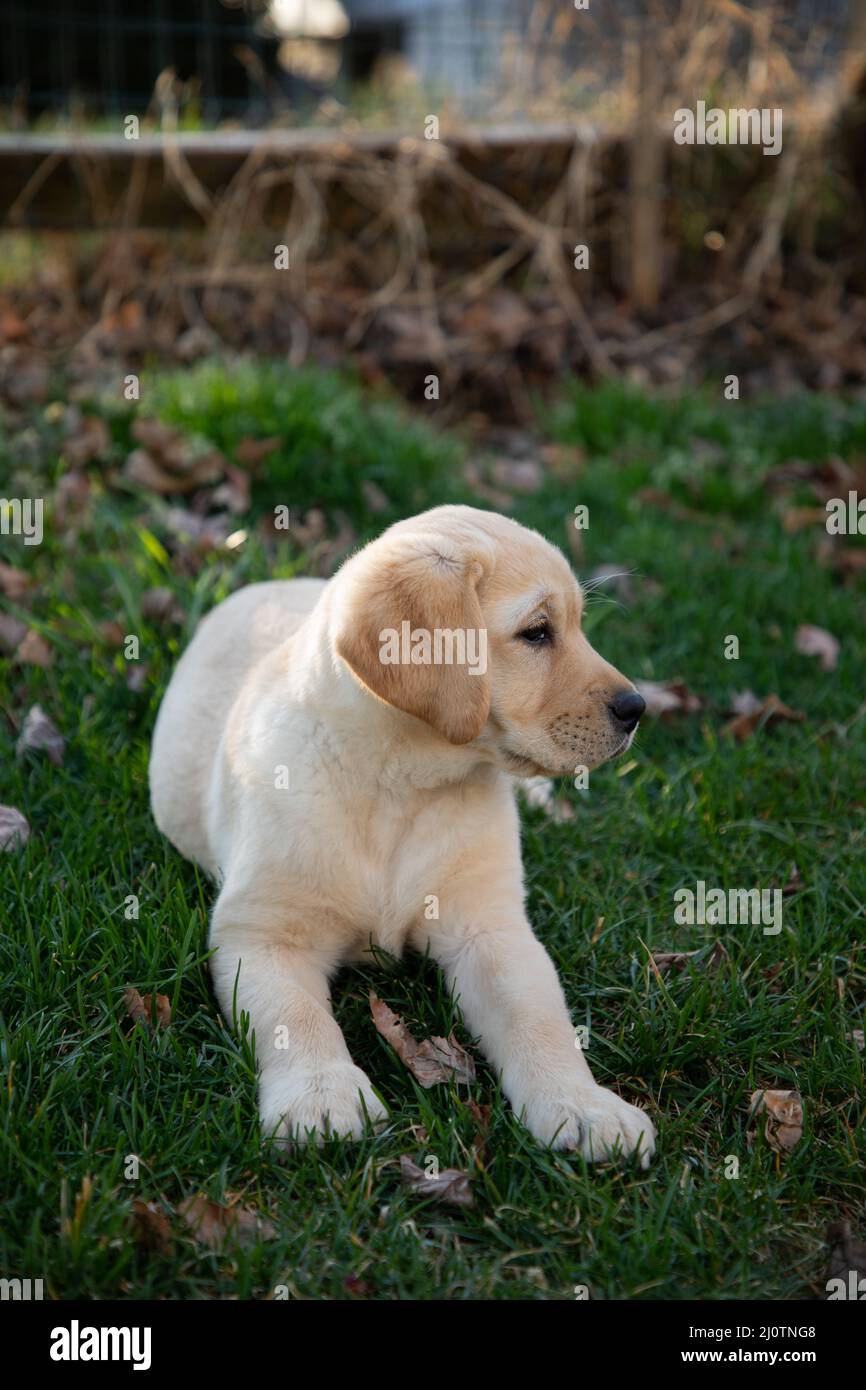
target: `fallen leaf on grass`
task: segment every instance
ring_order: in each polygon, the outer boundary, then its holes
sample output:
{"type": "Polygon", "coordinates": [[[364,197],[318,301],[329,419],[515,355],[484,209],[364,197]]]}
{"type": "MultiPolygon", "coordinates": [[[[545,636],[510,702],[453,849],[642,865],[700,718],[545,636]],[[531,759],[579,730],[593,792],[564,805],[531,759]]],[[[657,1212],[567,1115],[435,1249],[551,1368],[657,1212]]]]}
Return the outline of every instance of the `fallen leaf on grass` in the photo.
{"type": "Polygon", "coordinates": [[[664,683],[645,681],[636,681],[635,685],[636,689],[646,702],[646,715],[652,717],[667,716],[674,713],[684,713],[689,714],[697,712],[702,706],[700,698],[692,692],[680,681],[675,681],[664,683]]]}
{"type": "Polygon", "coordinates": [[[34,665],[46,670],[52,666],[54,659],[54,653],[51,647],[43,637],[33,629],[29,629],[20,643],[15,653],[15,660],[22,664],[34,665]]]}
{"type": "Polygon", "coordinates": [[[783,529],[789,534],[794,534],[806,528],[819,525],[825,526],[827,518],[826,508],[822,507],[800,506],[794,506],[786,509],[782,514],[782,521],[783,529]]]}
{"type": "Polygon", "coordinates": [[[182,507],[175,506],[168,509],[164,519],[166,527],[172,536],[187,545],[191,543],[202,552],[221,547],[235,528],[235,520],[226,513],[217,513],[206,518],[182,507]]]}
{"type": "Polygon", "coordinates": [[[170,1253],[171,1237],[169,1220],[163,1209],[153,1202],[135,1199],[132,1204],[133,1238],[136,1244],[144,1249],[166,1256],[170,1253]]]}
{"type": "Polygon", "coordinates": [[[82,467],[87,463],[107,456],[111,446],[111,435],[106,423],[99,417],[83,415],[71,421],[73,428],[63,445],[63,453],[74,469],[82,467]]]}
{"type": "Polygon", "coordinates": [[[24,815],[15,808],[0,804],[0,850],[10,852],[23,846],[30,837],[30,827],[24,815]]]}
{"type": "Polygon", "coordinates": [[[234,450],[234,455],[238,462],[247,466],[254,466],[281,447],[283,441],[281,436],[272,436],[261,439],[246,437],[240,440],[234,450]]]}
{"type": "Polygon", "coordinates": [[[435,1198],[447,1204],[463,1207],[473,1207],[474,1201],[470,1187],[468,1173],[454,1169],[445,1169],[432,1176],[428,1176],[408,1155],[401,1155],[400,1160],[401,1175],[403,1183],[408,1189],[423,1196],[435,1198]]]}
{"type": "Polygon", "coordinates": [[[179,431],[152,417],[141,417],[132,425],[132,436],[142,446],[129,453],[123,468],[124,476],[129,480],[164,495],[190,492],[203,485],[215,482],[225,474],[227,465],[222,454],[199,436],[185,436],[179,431]]]}
{"type": "Polygon", "coordinates": [[[536,326],[536,318],[529,308],[525,299],[511,290],[500,288],[489,293],[486,297],[476,299],[455,314],[452,325],[455,335],[477,341],[477,346],[482,352],[509,351],[517,347],[523,337],[536,326]]]}
{"type": "Polygon", "coordinates": [[[382,488],[374,481],[370,479],[363,479],[360,484],[365,503],[370,511],[375,515],[385,514],[391,507],[390,500],[382,488]]]}
{"type": "Polygon", "coordinates": [[[803,1111],[802,1098],[796,1090],[757,1090],[750,1097],[750,1114],[755,1117],[766,1113],[765,1136],[771,1148],[778,1152],[789,1151],[800,1141],[803,1131],[803,1111]]]}
{"type": "MultiPolygon", "coordinates": [[[[124,1001],[128,1016],[134,1023],[142,1022],[152,1031],[152,1004],[154,997],[149,993],[142,996],[134,987],[127,987],[124,992],[124,1001]]],[[[171,1021],[171,1009],[170,1002],[167,996],[157,993],[155,997],[156,1009],[156,1027],[167,1027],[171,1021]]]]}
{"type": "MultiPolygon", "coordinates": [[[[704,954],[703,950],[664,952],[652,952],[651,961],[659,972],[671,969],[677,972],[681,972],[691,960],[704,954]]],[[[709,952],[704,957],[700,964],[707,969],[718,969],[729,960],[729,953],[721,942],[717,940],[709,952]]]]}
{"type": "Polygon", "coordinates": [[[272,1239],[276,1233],[274,1225],[260,1213],[235,1201],[225,1207],[200,1194],[184,1200],[178,1207],[178,1214],[186,1224],[192,1236],[197,1243],[217,1252],[228,1242],[249,1245],[260,1239],[272,1239]]]}
{"type": "Polygon", "coordinates": [[[149,675],[149,663],[137,661],[130,661],[125,676],[125,681],[129,690],[134,693],[139,693],[145,688],[149,675]]]}
{"type": "Polygon", "coordinates": [[[466,460],[463,469],[463,475],[466,482],[475,497],[487,503],[494,509],[505,512],[509,511],[513,505],[513,497],[502,489],[493,487],[486,479],[486,469],[481,461],[471,458],[466,460]]]}
{"type": "Polygon", "coordinates": [[[492,1111],[492,1107],[488,1104],[482,1105],[470,1097],[467,1103],[467,1107],[476,1125],[479,1137],[485,1137],[490,1126],[492,1111]]]}
{"type": "Polygon", "coordinates": [[[27,625],[10,614],[0,613],[0,652],[7,655],[15,652],[28,632],[27,625]]]}
{"type": "Polygon", "coordinates": [[[847,1219],[827,1225],[826,1238],[831,1248],[826,1275],[826,1281],[840,1278],[847,1283],[850,1270],[854,1271],[857,1277],[866,1275],[866,1244],[852,1235],[850,1223],[847,1219]]]}
{"type": "Polygon", "coordinates": [[[475,1131],[471,1143],[473,1149],[482,1161],[486,1158],[486,1151],[492,1118],[492,1106],[488,1104],[481,1105],[471,1097],[466,1101],[466,1107],[474,1123],[475,1131]]]}
{"type": "Polygon", "coordinates": [[[85,475],[72,471],[63,475],[58,481],[55,493],[55,504],[54,515],[65,530],[71,531],[74,524],[86,515],[92,492],[90,481],[85,475]]]}
{"type": "Polygon", "coordinates": [[[837,538],[823,536],[816,550],[816,557],[819,563],[828,567],[844,579],[848,576],[859,576],[866,568],[866,548],[841,545],[837,538]]]}
{"type": "Polygon", "coordinates": [[[490,465],[490,475],[494,486],[510,491],[526,495],[538,491],[544,484],[544,472],[540,464],[534,459],[513,459],[500,457],[493,460],[490,465]]]}
{"type": "Polygon", "coordinates": [[[170,589],[166,587],[157,587],[146,590],[141,596],[141,612],[143,617],[157,622],[168,621],[181,624],[184,620],[184,612],[170,589]]]}
{"type": "Polygon", "coordinates": [[[0,591],[6,597],[14,601],[22,600],[29,586],[29,578],[25,572],[0,561],[0,591]]]}
{"type": "Polygon", "coordinates": [[[104,620],[99,624],[97,629],[102,640],[107,644],[111,646],[120,646],[124,643],[126,634],[123,626],[116,620],[104,620]]]}
{"type": "Polygon", "coordinates": [[[213,489],[211,496],[211,504],[215,507],[224,508],[233,515],[240,516],[249,511],[251,498],[251,482],[249,474],[232,465],[226,465],[226,479],[213,489]]]}
{"type": "Polygon", "coordinates": [[[760,700],[749,690],[735,696],[731,704],[736,716],[722,728],[722,733],[743,741],[760,729],[780,721],[802,722],[805,718],[805,714],[787,706],[775,694],[771,694],[760,700]]]}
{"type": "Polygon", "coordinates": [[[456,1040],[453,1034],[447,1039],[436,1037],[419,1042],[413,1036],[404,1022],[371,991],[370,998],[371,1017],[378,1032],[391,1044],[401,1061],[425,1089],[439,1083],[455,1081],[469,1084],[475,1080],[475,1061],[456,1040]]]}
{"type": "Polygon", "coordinates": [[[353,1274],[349,1274],[344,1277],[342,1282],[344,1290],[351,1295],[356,1297],[363,1298],[368,1297],[370,1293],[370,1288],[369,1284],[358,1276],[353,1274]]]}
{"type": "Polygon", "coordinates": [[[577,446],[566,445],[557,443],[550,443],[539,447],[539,454],[544,464],[559,481],[572,481],[581,470],[586,460],[585,452],[577,446]]]}
{"type": "Polygon", "coordinates": [[[63,762],[65,740],[52,720],[45,713],[39,704],[34,704],[26,714],[16,746],[16,754],[20,759],[27,750],[42,750],[56,766],[61,766],[63,762]]]}
{"type": "Polygon", "coordinates": [[[819,658],[821,667],[824,671],[830,672],[836,669],[840,647],[839,640],[828,631],[818,626],[804,624],[797,627],[795,635],[795,648],[801,654],[819,658]]]}

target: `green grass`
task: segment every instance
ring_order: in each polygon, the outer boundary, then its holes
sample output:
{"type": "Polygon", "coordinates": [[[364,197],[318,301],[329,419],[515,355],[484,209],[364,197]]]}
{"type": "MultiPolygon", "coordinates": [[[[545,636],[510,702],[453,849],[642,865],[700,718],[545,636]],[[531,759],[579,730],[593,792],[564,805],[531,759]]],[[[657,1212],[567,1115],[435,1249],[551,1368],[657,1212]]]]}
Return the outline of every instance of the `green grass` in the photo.
{"type": "MultiPolygon", "coordinates": [[[[539,1149],[509,1111],[483,1063],[473,1095],[493,1108],[484,1162],[473,1168],[474,1210],[437,1207],[401,1189],[398,1156],[436,1154],[442,1167],[467,1165],[475,1131],[464,1092],[419,1089],[371,1027],[366,999],[372,987],[422,1035],[462,1028],[434,967],[413,957],[340,976],[335,1009],[352,1051],[392,1111],[386,1133],[278,1158],[259,1146],[252,1048],[221,1021],[208,981],[206,927],[213,890],[158,834],[148,812],[146,770],[152,722],[170,672],[199,614],[242,582],[304,571],[304,558],[284,542],[270,557],[256,537],[187,575],[167,557],[159,510],[102,482],[81,533],[64,536],[55,507],[42,548],[3,539],[3,558],[31,569],[39,589],[32,616],[57,652],[49,672],[0,662],[2,801],[22,808],[33,826],[29,846],[0,861],[3,1086],[0,1137],[0,1273],[41,1278],[53,1297],[269,1297],[277,1284],[304,1298],[570,1299],[577,1283],[599,1298],[801,1298],[823,1290],[826,1222],[846,1215],[863,1234],[863,1056],[846,1035],[863,1024],[865,875],[864,595],[814,563],[815,531],[786,534],[766,476],[783,459],[855,458],[866,449],[866,408],[818,398],[773,405],[653,400],[613,385],[573,389],[554,411],[540,413],[540,436],[566,445],[564,474],[516,505],[514,515],[563,544],[575,504],[590,506],[583,573],[610,562],[634,573],[628,606],[599,593],[590,601],[586,625],[603,654],[635,678],[681,677],[706,701],[702,713],[666,724],[644,722],[632,761],[593,773],[589,795],[567,789],[576,817],[564,825],[524,812],[531,920],[556,961],[577,1023],[591,1025],[590,1058],[598,1078],[651,1109],[661,1133],[651,1170],[597,1168],[539,1149]],[[277,1236],[218,1255],[200,1251],[177,1227],[169,1254],[145,1250],[131,1238],[131,1204],[136,1197],[173,1207],[199,1190],[218,1200],[231,1191],[270,1215],[277,1236]],[[723,887],[782,886],[796,863],[804,883],[775,938],[754,927],[675,927],[672,894],[699,879],[723,887]],[[747,1097],[761,1087],[798,1088],[805,1100],[803,1141],[784,1160],[748,1135],[747,1097]],[[745,688],[778,695],[808,716],[738,745],[719,734],[731,694],[745,688]],[[62,769],[33,753],[15,761],[15,726],[38,700],[69,741],[62,769]],[[698,949],[719,935],[731,956],[728,968],[654,977],[646,949],[698,949]],[[168,994],[174,1021],[155,1036],[122,1025],[125,985],[168,994]],[[139,692],[127,688],[125,660],[100,637],[99,623],[113,617],[139,636],[148,677],[139,692]],[[843,642],[838,669],[830,675],[792,646],[799,622],[822,624],[843,642]],[[142,620],[141,593],[167,583],[187,613],[186,631],[142,620]],[[649,506],[636,495],[646,485],[661,490],[688,513],[649,506]],[[724,637],[739,635],[740,660],[724,660],[724,637]],[[138,1181],[123,1176],[127,1154],[141,1157],[138,1181]],[[127,895],[140,897],[139,919],[124,918],[127,895]],[[739,1158],[739,1178],[725,1177],[726,1156],[739,1158]]],[[[348,514],[361,537],[429,503],[466,495],[457,473],[462,447],[341,379],[260,366],[230,373],[210,366],[153,383],[147,406],[230,450],[247,434],[286,436],[254,501],[254,514],[278,501],[348,514]],[[373,478],[389,500],[386,514],[372,515],[360,484],[373,478]]],[[[42,416],[32,423],[38,445],[25,465],[13,440],[0,446],[3,471],[50,487],[62,471],[56,427],[42,416]]],[[[122,458],[130,420],[104,404],[122,458]]]]}

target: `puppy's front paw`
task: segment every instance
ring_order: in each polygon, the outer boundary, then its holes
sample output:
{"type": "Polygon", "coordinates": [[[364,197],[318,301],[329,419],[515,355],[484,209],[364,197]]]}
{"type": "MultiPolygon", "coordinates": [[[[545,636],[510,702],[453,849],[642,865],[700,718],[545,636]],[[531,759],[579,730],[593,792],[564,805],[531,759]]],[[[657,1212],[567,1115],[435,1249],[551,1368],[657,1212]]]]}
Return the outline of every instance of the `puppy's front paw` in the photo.
{"type": "Polygon", "coordinates": [[[311,1136],[318,1145],[326,1138],[339,1136],[360,1138],[368,1124],[378,1128],[387,1118],[388,1112],[375,1094],[365,1073],[354,1064],[347,1062],[334,1064],[316,1071],[289,1071],[284,1075],[262,1078],[260,1085],[260,1113],[263,1138],[281,1141],[303,1141],[311,1136]]]}
{"type": "Polygon", "coordinates": [[[558,1093],[536,1094],[524,1109],[525,1122],[535,1138],[557,1149],[577,1150],[590,1162],[626,1157],[638,1151],[641,1167],[647,1168],[655,1149],[655,1128],[647,1115],[606,1088],[593,1085],[564,1096],[558,1093]]]}

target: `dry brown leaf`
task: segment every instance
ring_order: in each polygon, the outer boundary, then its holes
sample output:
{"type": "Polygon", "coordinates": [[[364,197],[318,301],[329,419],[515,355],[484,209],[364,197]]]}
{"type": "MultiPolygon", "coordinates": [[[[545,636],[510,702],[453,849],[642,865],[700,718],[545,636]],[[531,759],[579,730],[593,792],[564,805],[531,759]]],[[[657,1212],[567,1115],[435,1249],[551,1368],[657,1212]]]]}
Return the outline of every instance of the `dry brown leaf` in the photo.
{"type": "MultiPolygon", "coordinates": [[[[677,972],[684,970],[688,963],[695,958],[704,954],[702,949],[690,951],[652,952],[651,960],[659,972],[671,969],[677,972]]],[[[729,954],[721,941],[716,941],[711,949],[704,957],[700,964],[709,970],[719,968],[729,960],[729,954]]]]}
{"type": "Polygon", "coordinates": [[[537,492],[544,485],[545,477],[543,469],[535,459],[515,459],[501,457],[493,460],[490,465],[490,475],[494,486],[525,495],[537,492]]]}
{"type": "Polygon", "coordinates": [[[168,587],[157,587],[146,590],[141,596],[141,612],[144,617],[157,622],[168,621],[175,623],[183,623],[185,615],[173,592],[168,587]]]}
{"type": "Polygon", "coordinates": [[[179,431],[152,417],[140,417],[132,425],[132,435],[141,447],[132,451],[124,464],[123,473],[128,479],[164,495],[189,492],[203,485],[215,482],[226,474],[227,466],[225,458],[205,440],[198,436],[185,436],[179,431]]]}
{"type": "Polygon", "coordinates": [[[196,1243],[218,1252],[227,1243],[249,1245],[260,1239],[272,1239],[276,1233],[273,1223],[260,1213],[232,1198],[231,1194],[227,1192],[230,1204],[226,1206],[215,1202],[200,1194],[185,1199],[178,1207],[178,1215],[183,1219],[196,1243]]]}
{"type": "Polygon", "coordinates": [[[682,682],[676,680],[664,683],[645,681],[635,681],[635,687],[646,703],[646,715],[652,717],[658,716],[663,717],[678,713],[693,714],[703,706],[700,698],[688,689],[682,682]]]}
{"type": "Polygon", "coordinates": [[[837,668],[840,644],[837,638],[827,630],[817,626],[804,624],[797,627],[795,634],[795,647],[798,652],[804,655],[818,657],[822,670],[830,672],[837,668]]]}
{"type": "Polygon", "coordinates": [[[827,517],[826,509],[822,507],[800,506],[793,506],[786,509],[782,514],[782,522],[783,528],[788,534],[793,534],[810,527],[818,525],[825,526],[827,517]]]}
{"type": "Polygon", "coordinates": [[[126,634],[123,626],[116,620],[106,620],[99,624],[98,630],[103,640],[108,644],[112,646],[119,646],[123,644],[125,639],[126,634]]]}
{"type": "Polygon", "coordinates": [[[139,443],[158,454],[170,454],[182,441],[182,436],[176,428],[152,416],[142,416],[135,420],[132,429],[133,438],[139,443]]]}
{"type": "Polygon", "coordinates": [[[282,446],[282,436],[273,436],[262,439],[247,437],[240,440],[234,450],[234,454],[237,461],[246,466],[255,466],[282,446]]]}
{"type": "Polygon", "coordinates": [[[471,1192],[468,1173],[454,1169],[444,1169],[434,1176],[429,1176],[407,1155],[401,1155],[400,1160],[402,1183],[410,1190],[423,1196],[435,1198],[447,1204],[463,1207],[473,1207],[474,1200],[471,1192]]]}
{"type": "Polygon", "coordinates": [[[25,716],[16,745],[17,756],[22,757],[27,750],[41,750],[45,752],[52,763],[60,767],[63,763],[65,740],[52,720],[45,713],[39,704],[34,704],[25,716]]]}
{"type": "Polygon", "coordinates": [[[155,1252],[162,1256],[166,1256],[170,1253],[171,1241],[170,1223],[163,1209],[153,1202],[135,1199],[132,1204],[133,1238],[136,1244],[146,1250],[155,1252]]]}
{"type": "Polygon", "coordinates": [[[65,474],[59,479],[55,494],[55,515],[63,526],[68,530],[73,522],[84,514],[90,501],[92,489],[89,479],[83,474],[73,471],[65,474]]]}
{"type": "Polygon", "coordinates": [[[91,461],[105,457],[111,448],[111,437],[107,425],[101,418],[92,416],[82,416],[76,423],[75,429],[67,438],[63,446],[63,453],[74,468],[78,468],[91,461]]]}
{"type": "Polygon", "coordinates": [[[249,474],[231,465],[226,465],[226,479],[213,489],[211,500],[212,506],[224,508],[234,516],[242,515],[249,511],[251,496],[251,482],[249,474]]]}
{"type": "Polygon", "coordinates": [[[24,571],[0,561],[0,591],[6,597],[16,602],[22,600],[30,585],[30,581],[28,576],[24,571]]]}
{"type": "Polygon", "coordinates": [[[840,547],[834,556],[834,568],[842,574],[859,574],[866,570],[866,548],[840,547]]]}
{"type": "Polygon", "coordinates": [[[7,655],[15,652],[28,632],[27,625],[10,614],[0,613],[0,652],[7,655]]]}
{"type": "Polygon", "coordinates": [[[580,472],[586,460],[585,452],[577,446],[553,443],[540,446],[539,453],[541,458],[548,469],[558,480],[564,482],[573,480],[580,472]]]}
{"type": "Polygon", "coordinates": [[[759,711],[762,707],[762,702],[750,689],[733,694],[730,707],[733,714],[738,715],[750,715],[759,711]]]}
{"type": "MultiPolygon", "coordinates": [[[[143,1022],[149,1030],[153,1030],[152,1011],[154,997],[149,993],[142,996],[135,987],[127,987],[124,992],[124,1001],[128,1016],[134,1023],[143,1022]]],[[[167,995],[155,994],[156,1027],[167,1027],[171,1021],[171,1006],[167,995]]]]}
{"type": "Polygon", "coordinates": [[[390,509],[391,504],[389,499],[381,487],[374,481],[370,479],[363,479],[360,484],[365,503],[370,511],[375,515],[383,514],[390,509]]]}
{"type": "Polygon", "coordinates": [[[24,815],[18,809],[0,804],[0,850],[9,852],[22,847],[30,837],[30,827],[24,815]]]}
{"type": "Polygon", "coordinates": [[[403,1063],[425,1089],[443,1082],[472,1083],[475,1079],[475,1061],[456,1040],[453,1034],[447,1039],[436,1037],[419,1042],[415,1039],[406,1025],[378,996],[371,992],[370,997],[371,1016],[377,1030],[391,1045],[403,1063]]]}
{"type": "Polygon", "coordinates": [[[149,663],[138,661],[129,661],[125,675],[125,682],[129,690],[134,693],[140,693],[146,685],[149,675],[149,663]]]}
{"type": "Polygon", "coordinates": [[[351,1295],[360,1298],[365,1298],[369,1296],[371,1291],[369,1284],[358,1276],[350,1273],[344,1277],[342,1284],[345,1291],[351,1295]]]}
{"type": "Polygon", "coordinates": [[[18,408],[24,407],[34,402],[44,402],[48,393],[50,377],[47,363],[34,355],[28,350],[9,347],[4,349],[0,363],[0,391],[11,405],[18,408]]]}
{"type": "Polygon", "coordinates": [[[856,1284],[866,1273],[866,1243],[854,1237],[848,1219],[828,1224],[826,1235],[827,1241],[831,1248],[826,1275],[827,1283],[832,1279],[842,1279],[848,1285],[850,1272],[854,1271],[856,1284]]]}
{"type": "Polygon", "coordinates": [[[859,576],[866,568],[866,548],[842,545],[838,538],[823,535],[816,551],[816,557],[819,563],[830,568],[844,579],[848,576],[859,576]]]}
{"type": "Polygon", "coordinates": [[[54,652],[46,640],[35,630],[29,628],[15,652],[15,660],[20,663],[32,665],[45,669],[51,668],[54,660],[54,652]]]}
{"type": "Polygon", "coordinates": [[[766,1113],[765,1137],[772,1148],[777,1152],[789,1151],[800,1141],[803,1131],[803,1103],[799,1093],[792,1090],[757,1090],[750,1097],[750,1112],[755,1117],[766,1113]]]}
{"type": "Polygon", "coordinates": [[[164,495],[188,491],[187,481],[170,474],[146,449],[135,449],[128,455],[123,468],[123,473],[127,479],[143,487],[164,495]]]}
{"type": "Polygon", "coordinates": [[[470,1097],[466,1103],[469,1111],[476,1125],[480,1138],[485,1137],[490,1127],[492,1108],[489,1104],[481,1105],[474,1098],[470,1097]]]}
{"type": "Polygon", "coordinates": [[[690,960],[697,955],[698,951],[675,951],[673,952],[652,952],[651,957],[652,963],[659,972],[673,969],[678,972],[682,971],[690,960]]]}
{"type": "Polygon", "coordinates": [[[483,297],[477,298],[453,318],[453,330],[459,337],[478,341],[473,345],[480,351],[514,350],[524,336],[537,326],[537,319],[523,297],[511,290],[500,288],[483,297]]]}
{"type": "Polygon", "coordinates": [[[194,512],[179,506],[173,506],[168,509],[164,518],[166,527],[173,536],[184,545],[193,547],[202,552],[220,548],[236,527],[235,520],[226,513],[218,513],[208,517],[203,517],[194,512]]]}
{"type": "Polygon", "coordinates": [[[469,457],[463,465],[463,476],[474,496],[483,501],[496,510],[504,512],[510,511],[514,504],[512,495],[499,488],[494,488],[486,481],[485,470],[480,461],[469,457]]]}
{"type": "Polygon", "coordinates": [[[752,693],[747,691],[735,696],[731,706],[738,712],[723,728],[721,734],[733,736],[742,742],[760,729],[781,721],[802,722],[806,717],[804,713],[786,706],[774,693],[759,701],[752,693]]]}

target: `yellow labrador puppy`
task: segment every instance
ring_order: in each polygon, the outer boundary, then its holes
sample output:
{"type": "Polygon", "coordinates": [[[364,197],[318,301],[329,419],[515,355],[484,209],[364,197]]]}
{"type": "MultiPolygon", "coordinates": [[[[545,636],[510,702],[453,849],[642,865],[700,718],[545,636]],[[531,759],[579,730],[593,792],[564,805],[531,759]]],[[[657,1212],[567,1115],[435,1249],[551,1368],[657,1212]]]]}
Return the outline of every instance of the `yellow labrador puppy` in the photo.
{"type": "Polygon", "coordinates": [[[654,1127],[642,1111],[596,1083],[580,1050],[553,965],[526,918],[514,779],[595,766],[627,749],[645,703],[628,681],[597,654],[581,631],[582,592],[562,554],[534,532],[491,512],[448,505],[396,524],[348,560],[331,581],[301,579],[252,585],[231,596],[204,619],[172,678],[159,712],[149,770],[156,823],[182,853],[202,865],[221,885],[212,920],[213,977],[224,1015],[247,1011],[258,1042],[262,1131],[279,1137],[361,1133],[367,1117],[375,1124],[387,1115],[364,1072],[355,1066],[330,1008],[329,979],[342,964],[361,958],[372,942],[398,956],[406,946],[430,953],[444,971],[468,1027],[499,1074],[505,1094],[537,1140],[596,1159],[638,1151],[645,1166],[654,1149],[654,1127]]]}

